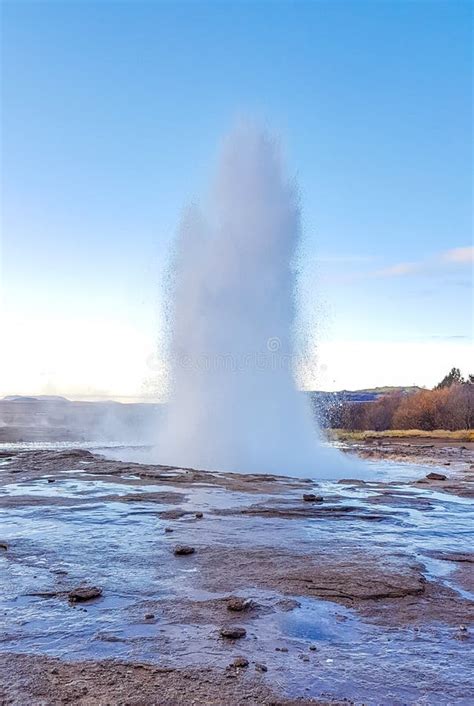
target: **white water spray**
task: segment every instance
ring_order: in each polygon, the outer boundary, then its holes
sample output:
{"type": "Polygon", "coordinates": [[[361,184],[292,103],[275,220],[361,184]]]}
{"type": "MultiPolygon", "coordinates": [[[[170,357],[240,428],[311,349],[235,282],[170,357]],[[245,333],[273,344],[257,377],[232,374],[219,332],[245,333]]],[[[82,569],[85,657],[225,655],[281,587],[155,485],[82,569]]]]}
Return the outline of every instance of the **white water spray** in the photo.
{"type": "Polygon", "coordinates": [[[156,453],[158,462],[188,467],[247,472],[330,477],[341,467],[342,455],[321,446],[317,429],[304,394],[297,390],[293,377],[296,274],[294,268],[294,259],[300,236],[300,215],[296,189],[284,176],[276,144],[266,135],[250,128],[240,128],[225,142],[207,218],[195,207],[189,209],[180,227],[175,260],[171,315],[171,395],[164,427],[160,433],[156,453]]]}

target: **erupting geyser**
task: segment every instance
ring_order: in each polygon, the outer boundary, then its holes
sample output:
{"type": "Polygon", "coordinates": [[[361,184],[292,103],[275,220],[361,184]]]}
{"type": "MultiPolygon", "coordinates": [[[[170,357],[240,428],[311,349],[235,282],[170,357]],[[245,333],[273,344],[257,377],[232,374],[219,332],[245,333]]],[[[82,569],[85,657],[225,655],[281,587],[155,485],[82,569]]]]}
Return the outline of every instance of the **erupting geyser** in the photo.
{"type": "Polygon", "coordinates": [[[335,464],[340,468],[342,457],[339,453],[323,447],[305,395],[297,390],[293,376],[296,273],[294,269],[295,252],[300,238],[300,212],[295,187],[284,175],[276,144],[265,134],[251,128],[239,128],[225,143],[207,215],[195,207],[189,209],[180,227],[174,265],[174,283],[172,291],[170,356],[171,360],[170,402],[156,450],[158,462],[190,467],[245,472],[330,476],[335,464]]]}

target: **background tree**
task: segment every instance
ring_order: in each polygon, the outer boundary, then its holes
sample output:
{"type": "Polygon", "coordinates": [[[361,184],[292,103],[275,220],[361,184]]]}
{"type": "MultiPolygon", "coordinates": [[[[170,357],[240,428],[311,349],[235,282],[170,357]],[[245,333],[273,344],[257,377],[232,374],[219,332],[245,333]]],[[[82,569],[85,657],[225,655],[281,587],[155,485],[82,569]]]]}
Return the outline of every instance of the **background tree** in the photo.
{"type": "Polygon", "coordinates": [[[435,389],[442,389],[450,386],[454,384],[461,384],[465,382],[464,378],[462,376],[459,368],[453,367],[450,371],[442,380],[436,387],[435,389]]]}

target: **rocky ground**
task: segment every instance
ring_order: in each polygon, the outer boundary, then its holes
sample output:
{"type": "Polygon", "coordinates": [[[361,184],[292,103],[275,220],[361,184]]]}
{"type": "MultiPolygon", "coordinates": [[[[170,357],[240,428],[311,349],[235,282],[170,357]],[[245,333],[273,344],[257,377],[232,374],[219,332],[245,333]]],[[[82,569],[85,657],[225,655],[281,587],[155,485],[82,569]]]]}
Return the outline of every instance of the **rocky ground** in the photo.
{"type": "Polygon", "coordinates": [[[353,448],[376,469],[384,469],[383,478],[317,483],[311,480],[207,472],[119,461],[84,449],[0,451],[1,574],[0,704],[342,704],[470,704],[474,701],[472,643],[474,607],[473,554],[470,540],[474,487],[474,450],[467,445],[403,443],[359,444],[353,448]]]}

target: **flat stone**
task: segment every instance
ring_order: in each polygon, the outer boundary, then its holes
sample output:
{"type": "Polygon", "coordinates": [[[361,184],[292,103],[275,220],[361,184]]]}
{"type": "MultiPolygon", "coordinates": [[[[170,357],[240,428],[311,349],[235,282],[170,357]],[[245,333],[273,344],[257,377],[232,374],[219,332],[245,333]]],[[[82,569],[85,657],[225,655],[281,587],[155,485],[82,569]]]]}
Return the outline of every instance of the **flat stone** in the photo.
{"type": "Polygon", "coordinates": [[[105,631],[101,631],[95,635],[94,639],[99,640],[104,642],[117,643],[125,641],[123,640],[125,639],[121,638],[114,634],[110,632],[105,631]]]}
{"type": "Polygon", "coordinates": [[[366,485],[365,481],[358,479],[345,478],[337,481],[338,484],[343,484],[362,485],[366,485]]]}
{"type": "Polygon", "coordinates": [[[323,501],[323,497],[319,495],[318,495],[310,493],[306,494],[303,494],[303,500],[307,502],[321,502],[323,501]]]}
{"type": "Polygon", "coordinates": [[[174,549],[174,553],[176,556],[187,555],[193,554],[195,551],[194,547],[193,547],[186,545],[177,545],[174,549]]]}
{"type": "Polygon", "coordinates": [[[239,639],[246,636],[246,632],[245,628],[239,626],[229,625],[221,628],[220,633],[221,636],[228,639],[239,639]]]}
{"type": "Polygon", "coordinates": [[[443,481],[446,480],[447,476],[446,475],[435,472],[430,472],[430,473],[426,475],[426,479],[431,480],[443,481]]]}
{"type": "Polygon", "coordinates": [[[71,602],[81,602],[91,600],[98,597],[102,596],[102,589],[98,587],[94,586],[88,586],[86,587],[78,587],[72,590],[68,593],[68,597],[71,602]]]}

